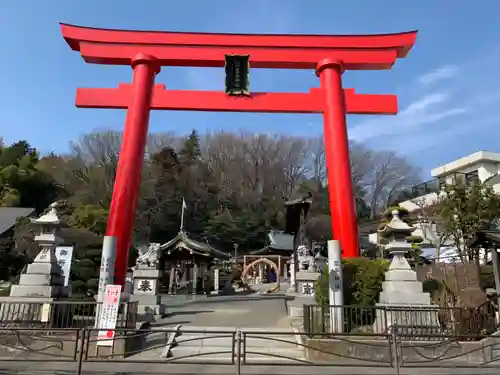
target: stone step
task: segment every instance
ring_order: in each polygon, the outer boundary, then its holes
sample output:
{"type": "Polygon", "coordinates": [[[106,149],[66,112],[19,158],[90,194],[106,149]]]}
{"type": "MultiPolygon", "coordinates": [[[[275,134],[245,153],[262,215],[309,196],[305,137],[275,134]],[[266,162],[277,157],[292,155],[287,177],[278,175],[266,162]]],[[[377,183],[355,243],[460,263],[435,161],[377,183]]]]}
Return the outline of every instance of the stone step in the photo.
{"type": "MultiPolygon", "coordinates": [[[[186,347],[198,347],[202,346],[207,347],[231,347],[233,342],[233,337],[230,335],[219,333],[184,333],[176,337],[176,345],[186,347]]],[[[288,348],[292,349],[297,347],[297,340],[295,335],[253,335],[249,333],[245,340],[245,344],[247,348],[251,347],[255,347],[259,348],[265,346],[271,346],[279,348],[288,348]]]]}
{"type": "MultiPolygon", "coordinates": [[[[226,346],[212,346],[210,347],[176,347],[171,350],[173,361],[184,359],[192,361],[198,361],[202,362],[209,361],[223,361],[231,362],[232,351],[226,346]]],[[[250,362],[296,362],[305,361],[304,352],[300,350],[294,349],[280,348],[260,347],[258,348],[247,348],[245,357],[245,361],[250,362]]]]}

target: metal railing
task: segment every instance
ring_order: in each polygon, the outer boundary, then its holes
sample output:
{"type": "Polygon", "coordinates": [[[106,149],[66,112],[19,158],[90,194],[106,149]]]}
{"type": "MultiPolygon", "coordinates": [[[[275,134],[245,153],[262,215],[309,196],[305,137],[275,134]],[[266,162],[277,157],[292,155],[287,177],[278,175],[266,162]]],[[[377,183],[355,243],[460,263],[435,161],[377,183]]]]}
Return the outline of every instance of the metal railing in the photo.
{"type": "Polygon", "coordinates": [[[411,306],[401,307],[375,306],[371,307],[363,306],[331,306],[303,305],[303,326],[305,331],[314,334],[322,334],[331,332],[340,333],[349,333],[353,334],[365,332],[387,332],[391,326],[398,326],[400,334],[413,335],[421,339],[428,335],[432,336],[441,335],[450,335],[456,337],[461,337],[465,340],[472,340],[483,335],[493,334],[498,328],[495,310],[485,304],[476,308],[446,307],[431,306],[427,307],[415,307],[411,306]]]}
{"type": "MultiPolygon", "coordinates": [[[[67,301],[35,302],[0,302],[0,326],[17,326],[39,328],[86,328],[95,326],[96,312],[102,304],[95,301],[67,301]]],[[[135,328],[137,320],[138,302],[126,302],[120,304],[117,319],[117,327],[130,328],[135,328]]]]}
{"type": "Polygon", "coordinates": [[[140,330],[116,329],[111,346],[99,345],[96,329],[5,328],[0,333],[0,364],[3,369],[15,369],[16,362],[22,362],[24,370],[69,371],[74,368],[75,374],[80,375],[82,370],[144,373],[144,365],[148,363],[148,372],[157,373],[171,372],[164,365],[189,365],[189,371],[199,373],[195,366],[211,366],[220,371],[220,366],[233,366],[236,375],[240,375],[242,367],[255,368],[262,366],[276,366],[276,373],[290,373],[290,366],[382,368],[391,369],[397,375],[401,368],[413,367],[440,368],[500,368],[500,336],[477,336],[475,341],[464,342],[454,336],[444,334],[434,338],[425,334],[425,340],[410,341],[398,327],[393,327],[385,334],[364,333],[320,334],[303,332],[255,330],[194,330],[173,328],[140,330]]]}

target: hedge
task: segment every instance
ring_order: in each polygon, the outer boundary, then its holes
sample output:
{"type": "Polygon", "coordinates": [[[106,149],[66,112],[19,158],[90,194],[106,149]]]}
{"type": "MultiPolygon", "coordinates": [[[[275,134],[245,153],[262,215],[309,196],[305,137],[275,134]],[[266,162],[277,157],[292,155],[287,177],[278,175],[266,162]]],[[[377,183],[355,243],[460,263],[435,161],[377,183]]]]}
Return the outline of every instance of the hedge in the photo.
{"type": "MultiPolygon", "coordinates": [[[[377,301],[382,288],[382,282],[384,279],[384,275],[389,266],[390,262],[386,259],[376,260],[362,257],[358,258],[347,259],[343,261],[343,278],[344,300],[344,305],[374,306],[377,301]]],[[[315,297],[318,305],[329,305],[329,279],[328,268],[326,268],[321,277],[317,280],[316,285],[315,297]]]]}

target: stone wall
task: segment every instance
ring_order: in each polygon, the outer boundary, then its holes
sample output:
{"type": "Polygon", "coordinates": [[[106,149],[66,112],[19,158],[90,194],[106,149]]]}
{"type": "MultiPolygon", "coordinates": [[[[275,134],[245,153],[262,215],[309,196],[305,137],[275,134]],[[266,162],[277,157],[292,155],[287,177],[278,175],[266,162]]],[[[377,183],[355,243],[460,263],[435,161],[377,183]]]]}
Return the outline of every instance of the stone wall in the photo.
{"type": "MultiPolygon", "coordinates": [[[[0,359],[13,359],[20,360],[24,359],[33,361],[38,360],[42,361],[45,359],[55,360],[59,359],[62,362],[76,361],[78,357],[77,350],[81,344],[81,335],[78,340],[76,331],[71,330],[60,332],[55,331],[52,335],[47,335],[47,331],[23,330],[12,330],[4,329],[0,334],[0,359]]],[[[96,346],[96,335],[92,334],[88,348],[88,358],[98,358],[111,355],[116,358],[125,358],[129,352],[133,352],[136,340],[134,336],[121,334],[117,331],[117,336],[112,347],[96,346]]]]}
{"type": "MultiPolygon", "coordinates": [[[[483,364],[496,359],[500,365],[500,337],[492,336],[480,341],[468,341],[462,342],[449,340],[437,341],[405,341],[399,344],[399,351],[403,357],[403,366],[413,364],[427,362],[434,367],[438,365],[467,363],[474,364],[483,364]]],[[[381,366],[392,364],[392,354],[389,339],[383,336],[365,337],[346,336],[341,339],[306,339],[306,359],[316,362],[328,362],[338,364],[358,364],[362,362],[371,363],[378,362],[381,366]]]]}

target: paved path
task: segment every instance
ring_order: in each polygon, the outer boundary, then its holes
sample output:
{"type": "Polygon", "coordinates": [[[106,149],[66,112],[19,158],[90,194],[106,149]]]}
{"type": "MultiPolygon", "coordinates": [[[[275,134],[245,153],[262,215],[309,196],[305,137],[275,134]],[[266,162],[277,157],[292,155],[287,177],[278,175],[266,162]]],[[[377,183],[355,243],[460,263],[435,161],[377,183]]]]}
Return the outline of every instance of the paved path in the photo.
{"type": "MultiPolygon", "coordinates": [[[[232,357],[237,358],[235,330],[228,327],[181,327],[187,330],[176,338],[176,345],[171,349],[172,359],[188,358],[192,361],[208,362],[223,361],[230,364],[232,357]]],[[[274,327],[269,329],[240,327],[246,333],[242,335],[240,347],[242,359],[248,363],[277,362],[291,362],[306,361],[303,348],[297,345],[297,339],[289,327],[280,329],[274,327]]]]}
{"type": "Polygon", "coordinates": [[[271,327],[282,328],[290,327],[290,322],[287,312],[285,299],[265,299],[257,300],[248,298],[248,300],[243,300],[209,303],[203,303],[171,308],[167,307],[168,314],[165,318],[157,320],[154,326],[158,327],[167,326],[173,326],[180,324],[194,326],[221,327],[256,327],[267,328],[271,327]]]}

